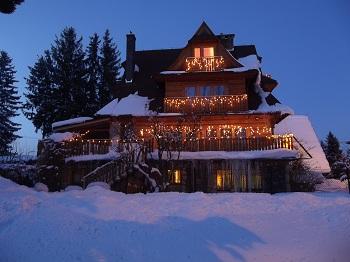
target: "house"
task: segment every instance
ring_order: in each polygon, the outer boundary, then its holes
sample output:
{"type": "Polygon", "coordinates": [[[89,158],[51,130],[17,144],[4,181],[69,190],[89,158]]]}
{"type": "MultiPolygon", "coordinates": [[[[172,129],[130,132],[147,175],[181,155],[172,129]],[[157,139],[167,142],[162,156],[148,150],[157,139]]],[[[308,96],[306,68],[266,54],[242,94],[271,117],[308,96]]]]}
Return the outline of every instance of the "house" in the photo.
{"type": "MultiPolygon", "coordinates": [[[[329,166],[310,123],[306,116],[295,116],[293,110],[282,104],[272,93],[279,83],[261,70],[262,58],[258,54],[254,45],[235,45],[235,34],[215,34],[204,21],[184,48],[136,51],[136,36],[131,33],[127,35],[126,61],[122,64],[125,71],[113,92],[115,99],[97,112],[94,116],[77,118],[55,123],[53,127],[56,137],[74,133],[79,134],[78,138],[69,137],[62,143],[75,150],[64,156],[66,165],[61,167],[64,179],[62,186],[74,183],[86,182],[89,177],[94,177],[91,181],[106,180],[105,174],[113,174],[111,170],[102,172],[110,160],[119,156],[111,154],[111,148],[116,148],[130,138],[131,129],[133,139],[140,141],[145,145],[141,160],[149,165],[157,166],[169,184],[168,190],[186,192],[202,191],[207,192],[233,191],[246,192],[276,192],[289,190],[288,164],[297,159],[305,159],[319,173],[329,173],[329,166]],[[101,173],[96,175],[96,169],[101,173]]],[[[130,192],[139,191],[135,188],[125,191],[130,192]]],[[[128,188],[133,186],[128,182],[128,188]]]]}

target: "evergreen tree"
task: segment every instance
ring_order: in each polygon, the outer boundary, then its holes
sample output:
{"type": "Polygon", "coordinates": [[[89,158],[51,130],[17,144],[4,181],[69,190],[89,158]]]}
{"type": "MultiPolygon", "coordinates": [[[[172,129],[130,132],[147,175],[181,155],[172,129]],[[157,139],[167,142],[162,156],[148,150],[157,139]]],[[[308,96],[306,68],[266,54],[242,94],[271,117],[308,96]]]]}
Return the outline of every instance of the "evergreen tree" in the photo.
{"type": "Polygon", "coordinates": [[[330,177],[336,178],[340,177],[343,171],[344,165],[344,156],[341,149],[340,150],[340,145],[339,140],[334,136],[335,135],[331,132],[330,131],[326,138],[324,145],[324,149],[326,156],[331,168],[331,172],[330,177]]]}
{"type": "Polygon", "coordinates": [[[57,87],[58,93],[58,97],[56,97],[55,102],[57,102],[55,106],[59,109],[56,113],[56,121],[63,120],[85,115],[88,115],[86,94],[86,79],[85,56],[82,45],[82,37],[77,38],[75,28],[69,27],[64,29],[59,38],[55,39],[55,44],[51,47],[52,58],[54,62],[54,81],[57,87]]]}
{"type": "Polygon", "coordinates": [[[90,37],[90,42],[86,52],[87,57],[86,59],[87,81],[86,92],[87,102],[87,106],[86,110],[90,115],[94,114],[98,110],[100,105],[97,95],[97,90],[99,90],[99,86],[101,79],[101,70],[99,53],[99,47],[100,41],[98,36],[96,33],[90,37]]]}
{"type": "Polygon", "coordinates": [[[44,137],[51,132],[51,126],[54,121],[55,123],[55,117],[57,101],[57,91],[55,90],[55,86],[53,76],[54,73],[53,62],[49,51],[45,51],[45,55],[40,57],[33,67],[29,67],[30,71],[30,76],[26,79],[27,83],[27,93],[25,93],[26,101],[23,107],[23,112],[27,119],[31,120],[36,129],[36,131],[40,129],[44,137]]]}
{"type": "Polygon", "coordinates": [[[0,12],[7,14],[11,14],[12,13],[16,10],[17,6],[24,2],[24,0],[1,0],[0,3],[0,12]]]}
{"type": "Polygon", "coordinates": [[[0,51],[0,154],[2,155],[11,154],[11,143],[20,137],[14,133],[19,130],[20,125],[12,121],[13,117],[18,115],[17,111],[20,107],[19,98],[17,88],[15,85],[16,82],[15,77],[16,72],[12,64],[12,60],[9,56],[5,51],[0,51]]]}
{"type": "Polygon", "coordinates": [[[117,82],[117,79],[119,75],[119,71],[121,67],[120,63],[121,59],[120,56],[120,52],[117,48],[117,45],[113,41],[110,35],[109,30],[106,30],[103,39],[102,47],[100,51],[101,55],[101,66],[102,70],[101,81],[98,92],[99,101],[100,103],[100,107],[103,107],[113,99],[112,90],[115,86],[117,82]]]}

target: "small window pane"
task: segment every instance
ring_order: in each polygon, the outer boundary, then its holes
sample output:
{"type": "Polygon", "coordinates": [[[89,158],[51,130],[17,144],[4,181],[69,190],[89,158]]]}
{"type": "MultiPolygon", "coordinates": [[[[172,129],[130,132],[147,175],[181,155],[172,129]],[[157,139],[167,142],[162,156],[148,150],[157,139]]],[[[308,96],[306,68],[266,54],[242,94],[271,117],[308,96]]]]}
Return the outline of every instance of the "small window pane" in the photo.
{"type": "Polygon", "coordinates": [[[215,89],[215,95],[224,95],[224,87],[222,86],[217,86],[215,89]]]}
{"type": "Polygon", "coordinates": [[[201,87],[200,90],[201,92],[201,96],[210,96],[210,88],[208,87],[201,87]]]}
{"type": "Polygon", "coordinates": [[[232,172],[229,170],[217,170],[216,173],[216,182],[217,190],[231,190],[233,187],[233,179],[232,172]]]}
{"type": "Polygon", "coordinates": [[[203,51],[204,57],[210,57],[214,56],[214,48],[212,47],[205,47],[207,48],[203,48],[203,51]]]}
{"type": "Polygon", "coordinates": [[[187,87],[185,91],[186,92],[186,96],[189,97],[194,97],[195,95],[195,87],[187,87]]]}
{"type": "Polygon", "coordinates": [[[200,48],[194,48],[194,57],[198,58],[199,56],[200,58],[200,48]]]}

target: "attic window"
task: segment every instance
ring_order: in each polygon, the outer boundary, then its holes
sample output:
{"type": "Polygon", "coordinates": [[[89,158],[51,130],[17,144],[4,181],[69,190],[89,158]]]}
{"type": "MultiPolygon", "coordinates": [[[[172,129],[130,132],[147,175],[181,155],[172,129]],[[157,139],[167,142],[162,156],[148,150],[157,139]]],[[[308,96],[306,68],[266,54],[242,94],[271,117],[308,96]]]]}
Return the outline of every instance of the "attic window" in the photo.
{"type": "Polygon", "coordinates": [[[203,56],[206,57],[213,57],[214,55],[214,48],[212,47],[207,47],[203,48],[203,56]]]}
{"type": "Polygon", "coordinates": [[[195,58],[204,57],[213,57],[214,55],[214,47],[207,47],[201,48],[197,47],[199,48],[194,48],[194,56],[195,58]]]}

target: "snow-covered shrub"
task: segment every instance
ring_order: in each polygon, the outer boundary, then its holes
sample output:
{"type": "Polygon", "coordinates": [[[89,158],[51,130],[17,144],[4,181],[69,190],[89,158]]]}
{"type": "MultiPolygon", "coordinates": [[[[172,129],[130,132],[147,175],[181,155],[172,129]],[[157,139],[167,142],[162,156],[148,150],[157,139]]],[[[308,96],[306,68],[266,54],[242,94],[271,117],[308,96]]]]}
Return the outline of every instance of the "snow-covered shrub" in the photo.
{"type": "Polygon", "coordinates": [[[48,187],[44,184],[39,182],[40,183],[36,183],[34,186],[34,190],[38,192],[47,192],[49,191],[48,187]]]}
{"type": "Polygon", "coordinates": [[[289,164],[289,170],[291,190],[294,191],[302,191],[307,192],[314,191],[316,185],[322,183],[325,179],[323,175],[319,173],[315,172],[312,172],[308,166],[300,159],[294,161],[289,164]]]}
{"type": "Polygon", "coordinates": [[[90,188],[94,187],[98,187],[108,190],[110,190],[110,185],[104,182],[94,182],[90,183],[87,187],[87,189],[90,188]]]}

